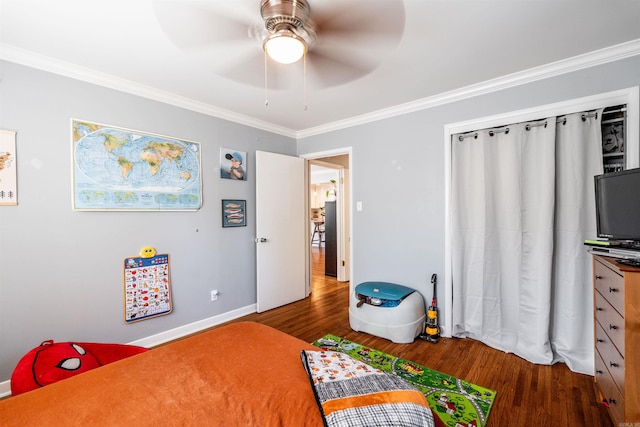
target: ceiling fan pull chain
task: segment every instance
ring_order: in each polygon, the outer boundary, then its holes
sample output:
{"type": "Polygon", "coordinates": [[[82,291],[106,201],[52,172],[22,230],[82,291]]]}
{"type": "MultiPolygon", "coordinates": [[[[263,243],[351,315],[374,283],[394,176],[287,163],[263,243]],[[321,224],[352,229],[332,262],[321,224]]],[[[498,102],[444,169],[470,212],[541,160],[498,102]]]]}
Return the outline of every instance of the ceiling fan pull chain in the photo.
{"type": "Polygon", "coordinates": [[[264,93],[265,101],[265,106],[268,106],[269,103],[267,93],[267,80],[268,82],[267,75],[267,54],[265,50],[264,52],[264,83],[265,89],[264,93]]]}
{"type": "Polygon", "coordinates": [[[306,79],[306,51],[303,56],[303,93],[304,111],[307,111],[307,93],[306,88],[307,90],[306,79]]]}

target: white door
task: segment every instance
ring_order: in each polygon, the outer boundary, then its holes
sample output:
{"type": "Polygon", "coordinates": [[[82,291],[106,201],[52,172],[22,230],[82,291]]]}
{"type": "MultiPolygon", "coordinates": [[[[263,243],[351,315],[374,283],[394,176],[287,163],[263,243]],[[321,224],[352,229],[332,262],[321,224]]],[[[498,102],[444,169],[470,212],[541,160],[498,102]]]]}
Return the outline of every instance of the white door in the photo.
{"type": "Polygon", "coordinates": [[[337,281],[344,282],[350,281],[350,230],[349,226],[350,222],[350,210],[349,205],[350,196],[349,191],[350,187],[348,178],[349,174],[345,172],[345,168],[340,168],[339,173],[339,191],[337,200],[338,218],[337,224],[338,242],[338,258],[337,281]]]}
{"type": "Polygon", "coordinates": [[[300,158],[272,153],[256,151],[256,232],[257,312],[263,312],[305,298],[305,249],[307,233],[304,197],[305,193],[304,160],[300,158]]]}

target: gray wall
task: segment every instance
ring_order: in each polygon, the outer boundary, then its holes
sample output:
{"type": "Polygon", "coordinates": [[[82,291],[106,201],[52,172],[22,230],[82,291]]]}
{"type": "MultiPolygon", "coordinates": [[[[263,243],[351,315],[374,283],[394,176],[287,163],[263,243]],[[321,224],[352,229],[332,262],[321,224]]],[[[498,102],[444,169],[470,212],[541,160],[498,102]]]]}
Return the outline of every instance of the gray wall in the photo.
{"type": "Polygon", "coordinates": [[[20,357],[46,339],[80,341],[125,343],[236,309],[255,304],[255,163],[255,150],[296,155],[295,140],[112,90],[6,62],[0,62],[0,128],[17,132],[19,206],[0,208],[0,381],[7,380],[20,357]],[[203,208],[196,212],[78,212],[71,209],[71,150],[70,117],[200,142],[202,150],[203,208]],[[133,324],[124,324],[123,305],[122,263],[125,257],[134,256],[145,246],[153,246],[161,253],[170,253],[173,302],[173,314],[133,324]],[[240,182],[219,178],[219,147],[232,148],[248,152],[248,181],[240,182]],[[222,229],[221,224],[221,202],[223,198],[247,199],[248,227],[222,229]],[[221,296],[217,302],[210,302],[211,289],[219,289],[221,296]]]}
{"type": "Polygon", "coordinates": [[[612,63],[418,112],[299,140],[291,139],[14,64],[1,62],[0,103],[0,128],[18,131],[19,179],[19,207],[0,207],[0,381],[8,378],[19,357],[45,339],[108,342],[128,342],[255,303],[254,199],[254,153],[256,149],[287,154],[305,154],[352,146],[352,202],[363,201],[363,212],[353,209],[353,284],[368,280],[387,280],[411,286],[430,296],[429,278],[433,272],[444,277],[444,125],[640,85],[640,56],[612,63]],[[71,117],[202,142],[204,205],[200,212],[75,212],[71,210],[70,123],[71,117]],[[156,319],[128,325],[123,323],[121,262],[127,256],[136,255],[143,246],[152,246],[171,255],[174,313],[156,319]],[[249,151],[247,183],[218,179],[219,146],[249,151]],[[220,202],[222,198],[247,198],[249,215],[246,229],[221,229],[220,202]],[[209,291],[215,287],[224,295],[215,303],[209,302],[209,291]]]}
{"type": "Polygon", "coordinates": [[[352,211],[353,285],[366,281],[388,281],[410,286],[420,291],[430,301],[433,289],[429,281],[432,274],[437,273],[440,280],[438,290],[439,306],[444,318],[444,269],[445,257],[444,180],[445,168],[444,125],[556,103],[640,85],[640,56],[628,59],[445,105],[371,123],[297,140],[299,155],[348,147],[352,147],[352,211]],[[359,212],[354,208],[357,201],[363,201],[363,210],[359,212]]]}

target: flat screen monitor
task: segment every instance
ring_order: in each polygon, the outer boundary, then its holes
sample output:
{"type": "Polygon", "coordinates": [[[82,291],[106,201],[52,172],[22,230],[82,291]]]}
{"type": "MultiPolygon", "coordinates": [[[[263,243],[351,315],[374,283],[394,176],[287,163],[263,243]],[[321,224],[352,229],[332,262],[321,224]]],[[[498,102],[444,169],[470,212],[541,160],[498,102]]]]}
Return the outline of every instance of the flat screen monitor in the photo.
{"type": "Polygon", "coordinates": [[[595,192],[597,233],[599,238],[606,238],[612,240],[621,240],[640,241],[640,168],[627,170],[595,176],[595,192]]]}

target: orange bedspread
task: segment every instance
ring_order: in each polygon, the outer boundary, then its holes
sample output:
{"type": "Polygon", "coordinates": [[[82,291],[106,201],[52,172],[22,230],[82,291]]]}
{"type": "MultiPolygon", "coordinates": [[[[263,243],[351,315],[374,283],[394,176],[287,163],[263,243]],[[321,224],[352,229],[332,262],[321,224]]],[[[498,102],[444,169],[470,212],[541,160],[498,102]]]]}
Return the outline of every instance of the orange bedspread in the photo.
{"type": "Polygon", "coordinates": [[[69,426],[110,425],[161,426],[166,425],[197,426],[323,426],[322,419],[300,357],[301,349],[315,349],[310,344],[269,327],[251,322],[243,322],[226,326],[171,343],[36,390],[0,401],[0,426],[69,426]]]}

